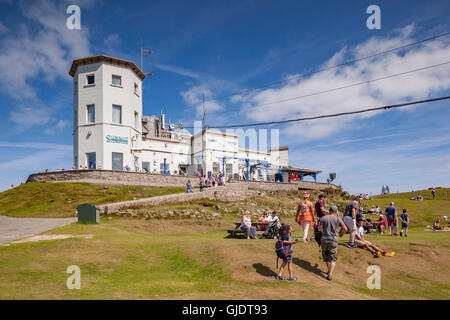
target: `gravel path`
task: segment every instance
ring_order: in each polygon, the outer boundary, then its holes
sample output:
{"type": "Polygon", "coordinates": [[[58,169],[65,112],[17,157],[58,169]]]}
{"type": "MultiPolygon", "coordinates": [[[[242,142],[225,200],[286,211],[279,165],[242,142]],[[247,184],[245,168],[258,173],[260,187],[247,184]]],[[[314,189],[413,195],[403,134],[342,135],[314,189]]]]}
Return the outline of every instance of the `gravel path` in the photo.
{"type": "Polygon", "coordinates": [[[29,236],[36,234],[59,227],[67,225],[77,221],[77,218],[19,218],[3,216],[0,216],[0,243],[4,243],[19,239],[24,237],[29,236]]]}

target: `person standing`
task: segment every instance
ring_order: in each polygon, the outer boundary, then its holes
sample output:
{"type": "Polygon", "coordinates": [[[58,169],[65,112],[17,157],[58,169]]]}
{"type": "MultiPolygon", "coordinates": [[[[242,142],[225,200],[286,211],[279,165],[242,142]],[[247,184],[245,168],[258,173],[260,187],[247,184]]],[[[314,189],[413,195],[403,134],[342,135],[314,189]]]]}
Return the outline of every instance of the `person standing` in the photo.
{"type": "Polygon", "coordinates": [[[325,205],[326,195],[324,194],[320,194],[318,200],[315,204],[315,213],[318,221],[324,216],[328,214],[327,210],[325,209],[325,205]]]}
{"type": "Polygon", "coordinates": [[[191,182],[189,179],[186,184],[186,193],[192,193],[194,192],[192,187],[191,182]]]}
{"type": "Polygon", "coordinates": [[[322,255],[323,259],[327,266],[328,270],[326,280],[332,280],[333,275],[336,264],[337,259],[338,241],[338,227],[341,226],[342,228],[339,234],[339,237],[342,237],[348,230],[344,222],[337,215],[338,210],[336,206],[331,206],[329,210],[329,215],[324,216],[319,220],[318,227],[319,231],[322,232],[321,243],[322,255]]]}
{"type": "Polygon", "coordinates": [[[350,232],[350,236],[349,241],[347,245],[348,248],[355,248],[353,249],[359,248],[355,245],[354,241],[356,232],[356,216],[359,206],[359,199],[356,195],[352,202],[348,203],[345,209],[344,214],[343,220],[347,228],[350,232]]]}
{"type": "Polygon", "coordinates": [[[304,195],[304,199],[300,202],[298,206],[296,218],[296,222],[302,227],[303,232],[303,236],[302,238],[303,242],[307,242],[308,236],[309,227],[312,223],[316,224],[316,220],[314,215],[313,206],[311,202],[309,200],[310,196],[310,192],[305,192],[304,195]]]}
{"type": "Polygon", "coordinates": [[[400,236],[403,236],[403,232],[404,232],[404,236],[407,237],[407,233],[409,224],[409,216],[407,212],[407,209],[403,209],[402,212],[401,216],[400,216],[402,224],[400,234],[400,236]]]}
{"type": "Polygon", "coordinates": [[[283,262],[279,269],[278,274],[274,277],[278,280],[285,280],[287,279],[281,275],[287,265],[289,273],[289,277],[287,280],[293,281],[297,281],[299,279],[293,276],[292,263],[292,253],[293,255],[292,244],[298,243],[298,239],[296,239],[293,242],[291,238],[292,232],[292,228],[288,222],[283,222],[279,231],[279,239],[282,243],[282,245],[287,247],[289,251],[289,254],[283,258],[283,262]]]}
{"type": "Polygon", "coordinates": [[[394,231],[395,228],[396,230],[397,224],[397,220],[398,222],[397,216],[397,212],[395,207],[394,206],[394,202],[391,202],[389,207],[386,208],[385,212],[388,224],[389,232],[390,236],[392,236],[394,231]]]}
{"type": "Polygon", "coordinates": [[[434,187],[431,192],[432,198],[433,196],[433,200],[435,200],[436,196],[436,191],[434,187]]]}

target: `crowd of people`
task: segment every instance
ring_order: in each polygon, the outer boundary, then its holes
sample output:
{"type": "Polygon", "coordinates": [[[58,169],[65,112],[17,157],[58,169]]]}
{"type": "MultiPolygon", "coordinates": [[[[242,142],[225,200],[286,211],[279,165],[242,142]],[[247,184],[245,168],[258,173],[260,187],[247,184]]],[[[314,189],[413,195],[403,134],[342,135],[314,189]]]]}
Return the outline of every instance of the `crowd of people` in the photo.
{"type": "MultiPolygon", "coordinates": [[[[298,204],[295,220],[303,232],[301,239],[303,242],[316,241],[320,246],[323,260],[327,267],[327,279],[332,281],[338,254],[338,239],[349,232],[349,239],[345,247],[352,249],[361,249],[366,250],[376,258],[394,256],[396,252],[391,252],[365,239],[366,227],[371,224],[365,218],[360,207],[361,198],[357,196],[345,207],[342,220],[338,215],[338,206],[332,205],[326,208],[326,194],[320,194],[314,205],[310,200],[310,192],[305,192],[303,198],[298,204]],[[311,227],[314,231],[314,236],[308,239],[308,234],[311,227]]],[[[247,239],[256,239],[256,232],[264,229],[264,223],[277,226],[278,239],[276,249],[277,257],[283,260],[276,276],[277,280],[298,280],[293,274],[292,264],[293,245],[299,243],[299,239],[292,239],[293,226],[287,222],[281,222],[275,210],[270,214],[264,213],[257,222],[252,224],[250,213],[246,211],[243,216],[240,227],[245,232],[247,239]],[[283,272],[287,268],[290,277],[283,277],[283,272]]],[[[393,202],[385,211],[388,226],[392,236],[397,216],[393,202]]],[[[400,217],[402,225],[401,235],[407,235],[409,216],[405,208],[400,217]]],[[[378,206],[373,208],[373,212],[378,212],[383,222],[384,216],[378,206]]]]}

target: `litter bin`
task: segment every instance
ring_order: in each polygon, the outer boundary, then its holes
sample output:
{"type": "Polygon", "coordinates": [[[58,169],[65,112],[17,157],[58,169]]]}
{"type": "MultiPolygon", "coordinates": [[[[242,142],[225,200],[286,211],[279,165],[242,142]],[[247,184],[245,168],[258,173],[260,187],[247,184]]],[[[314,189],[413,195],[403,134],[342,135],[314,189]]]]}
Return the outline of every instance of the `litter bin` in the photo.
{"type": "Polygon", "coordinates": [[[78,222],[84,221],[91,222],[96,222],[98,223],[100,219],[99,211],[100,211],[95,205],[87,203],[79,205],[77,207],[78,222]]]}

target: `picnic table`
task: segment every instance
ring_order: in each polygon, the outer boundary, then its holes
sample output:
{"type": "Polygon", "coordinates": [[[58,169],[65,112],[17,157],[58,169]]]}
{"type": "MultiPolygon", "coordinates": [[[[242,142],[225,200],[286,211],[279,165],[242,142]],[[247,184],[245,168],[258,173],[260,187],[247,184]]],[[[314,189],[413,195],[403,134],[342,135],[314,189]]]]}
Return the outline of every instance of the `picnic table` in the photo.
{"type": "MultiPolygon", "coordinates": [[[[260,234],[264,233],[264,232],[271,223],[269,222],[252,222],[252,227],[253,225],[256,229],[256,233],[258,234],[260,234]],[[260,228],[258,227],[262,226],[265,228],[260,228]],[[264,229],[262,230],[259,229],[264,229]]],[[[227,230],[228,233],[232,236],[241,235],[245,235],[245,230],[243,230],[240,228],[241,222],[234,222],[236,228],[227,230]]]]}

